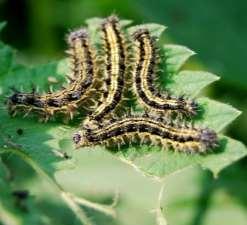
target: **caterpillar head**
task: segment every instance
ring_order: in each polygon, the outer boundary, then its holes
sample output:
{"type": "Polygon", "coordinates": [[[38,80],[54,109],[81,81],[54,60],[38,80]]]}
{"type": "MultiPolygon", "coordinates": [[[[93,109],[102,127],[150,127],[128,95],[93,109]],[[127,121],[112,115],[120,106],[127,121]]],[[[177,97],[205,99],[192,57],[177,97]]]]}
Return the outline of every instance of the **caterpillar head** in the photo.
{"type": "Polygon", "coordinates": [[[8,98],[8,103],[11,104],[24,104],[29,100],[31,96],[30,95],[18,92],[16,92],[8,98]]]}
{"type": "Polygon", "coordinates": [[[82,28],[71,32],[67,37],[67,41],[70,46],[73,46],[75,42],[75,41],[79,40],[78,41],[87,39],[88,37],[88,31],[84,28],[82,28]]]}
{"type": "Polygon", "coordinates": [[[206,149],[212,149],[218,146],[219,145],[218,142],[218,138],[216,132],[207,128],[206,129],[202,129],[200,133],[200,140],[202,144],[203,142],[203,146],[204,145],[206,149]]]}
{"type": "Polygon", "coordinates": [[[75,144],[76,148],[89,146],[91,145],[88,139],[87,138],[86,132],[83,130],[81,130],[77,132],[73,135],[73,141],[75,144]]]}
{"type": "Polygon", "coordinates": [[[8,97],[7,104],[10,109],[12,107],[10,106],[14,106],[29,105],[36,106],[41,108],[44,107],[44,102],[40,100],[40,96],[34,93],[23,93],[16,91],[15,93],[8,97]]]}
{"type": "Polygon", "coordinates": [[[140,40],[145,37],[150,37],[150,33],[148,29],[142,28],[139,29],[132,34],[133,39],[136,40],[140,40]]]}
{"type": "Polygon", "coordinates": [[[119,23],[119,19],[116,15],[112,15],[108,17],[107,17],[103,23],[103,25],[108,24],[115,24],[119,23]]]}
{"type": "Polygon", "coordinates": [[[184,106],[184,111],[185,111],[184,113],[190,117],[192,117],[196,115],[197,115],[199,107],[197,102],[196,102],[192,100],[188,100],[183,103],[185,103],[184,106]]]}

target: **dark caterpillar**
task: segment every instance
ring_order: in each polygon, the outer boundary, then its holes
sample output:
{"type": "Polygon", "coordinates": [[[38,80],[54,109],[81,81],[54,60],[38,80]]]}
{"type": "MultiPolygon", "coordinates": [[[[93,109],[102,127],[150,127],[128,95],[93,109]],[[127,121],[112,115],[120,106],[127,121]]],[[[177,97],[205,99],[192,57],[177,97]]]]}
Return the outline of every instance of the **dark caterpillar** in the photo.
{"type": "Polygon", "coordinates": [[[91,103],[86,102],[88,99],[90,102],[93,93],[95,96],[95,92],[94,85],[97,83],[98,79],[96,76],[95,61],[94,51],[90,45],[88,33],[85,29],[79,29],[69,34],[67,41],[70,48],[67,52],[70,56],[71,74],[68,75],[70,82],[68,86],[56,92],[42,95],[33,91],[29,93],[23,93],[15,90],[14,94],[8,98],[8,109],[12,115],[19,111],[23,111],[27,114],[32,111],[38,112],[42,116],[42,120],[46,121],[52,116],[56,113],[60,113],[68,115],[72,119],[75,111],[78,107],[83,106],[87,106],[91,103]]]}
{"type": "Polygon", "coordinates": [[[196,115],[198,106],[195,102],[191,100],[187,100],[182,97],[179,98],[175,97],[171,97],[168,93],[167,95],[163,95],[158,91],[154,84],[155,77],[157,74],[157,69],[160,59],[159,53],[155,43],[156,41],[154,37],[152,37],[147,29],[139,29],[133,34],[135,50],[135,66],[133,74],[134,76],[133,87],[134,91],[137,96],[138,100],[143,107],[149,111],[153,111],[156,113],[166,113],[169,111],[184,114],[182,115],[192,116],[196,115]]]}
{"type": "Polygon", "coordinates": [[[73,139],[77,147],[89,146],[103,144],[111,146],[124,144],[126,142],[132,142],[133,138],[137,137],[140,141],[140,143],[147,142],[156,145],[160,145],[163,149],[170,148],[184,152],[199,153],[203,153],[212,148],[217,147],[217,135],[213,130],[196,128],[185,126],[176,126],[157,119],[141,116],[136,117],[132,116],[131,117],[123,118],[116,121],[103,124],[98,129],[85,128],[75,134],[73,139]]]}

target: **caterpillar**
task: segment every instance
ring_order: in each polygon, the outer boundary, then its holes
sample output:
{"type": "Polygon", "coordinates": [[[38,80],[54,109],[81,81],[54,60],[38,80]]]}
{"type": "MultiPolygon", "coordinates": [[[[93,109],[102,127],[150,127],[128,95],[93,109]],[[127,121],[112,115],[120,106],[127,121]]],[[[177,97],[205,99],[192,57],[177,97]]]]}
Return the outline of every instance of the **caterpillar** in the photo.
{"type": "Polygon", "coordinates": [[[107,115],[114,111],[119,104],[122,99],[123,95],[123,90],[125,86],[125,73],[127,61],[126,44],[125,38],[123,33],[119,24],[119,19],[115,16],[110,16],[103,21],[101,28],[103,34],[104,46],[106,58],[105,62],[106,68],[106,74],[107,76],[105,82],[104,93],[104,97],[100,105],[96,109],[89,117],[87,121],[100,121],[107,115]]]}
{"type": "Polygon", "coordinates": [[[83,28],[72,32],[68,35],[67,40],[69,47],[68,53],[70,57],[71,73],[67,75],[69,82],[68,86],[56,92],[44,94],[36,93],[34,89],[31,93],[24,93],[14,90],[14,94],[9,97],[7,103],[9,110],[11,114],[16,114],[17,111],[23,111],[27,114],[32,111],[38,112],[42,116],[41,120],[47,121],[52,116],[56,113],[60,113],[68,115],[72,120],[75,110],[80,106],[90,107],[90,102],[85,102],[85,100],[94,101],[88,97],[92,97],[92,93],[96,94],[94,86],[96,85],[99,80],[96,76],[94,51],[89,42],[89,36],[87,30],[83,28]]]}
{"type": "Polygon", "coordinates": [[[157,47],[155,38],[151,36],[149,31],[146,29],[139,29],[132,34],[134,40],[135,56],[135,65],[133,71],[133,78],[134,76],[133,86],[134,92],[138,98],[138,100],[143,107],[149,111],[154,111],[157,113],[161,113],[173,112],[184,115],[188,116],[192,116],[196,115],[198,106],[196,102],[191,100],[186,100],[183,96],[178,98],[173,96],[172,98],[170,94],[165,95],[160,93],[157,89],[154,84],[155,77],[157,73],[157,68],[160,60],[159,51],[157,47]]]}
{"type": "Polygon", "coordinates": [[[217,135],[213,130],[207,129],[202,129],[185,126],[180,126],[160,120],[160,119],[143,116],[129,116],[131,117],[121,118],[116,121],[110,122],[103,124],[99,128],[95,129],[85,128],[74,134],[73,140],[77,147],[89,146],[101,144],[105,144],[106,146],[121,145],[126,142],[130,142],[136,137],[142,143],[147,142],[156,145],[160,145],[163,149],[170,148],[183,152],[198,153],[204,153],[208,150],[217,146],[217,135]]]}

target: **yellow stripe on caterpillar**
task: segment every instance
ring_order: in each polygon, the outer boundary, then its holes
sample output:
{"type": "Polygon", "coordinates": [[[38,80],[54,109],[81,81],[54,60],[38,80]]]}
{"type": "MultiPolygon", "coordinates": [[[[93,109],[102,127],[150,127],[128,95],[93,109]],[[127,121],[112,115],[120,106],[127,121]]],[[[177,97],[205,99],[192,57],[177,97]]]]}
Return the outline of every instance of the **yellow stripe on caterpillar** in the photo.
{"type": "Polygon", "coordinates": [[[196,115],[197,111],[197,104],[192,100],[187,100],[183,97],[171,97],[168,93],[166,96],[157,91],[157,86],[156,88],[154,84],[155,76],[157,76],[158,65],[160,60],[159,54],[154,37],[152,37],[147,29],[139,29],[133,34],[135,51],[135,65],[133,73],[134,80],[133,81],[133,88],[139,102],[145,108],[149,111],[153,111],[157,113],[166,113],[169,111],[184,115],[191,116],[196,115]]]}
{"type": "Polygon", "coordinates": [[[69,51],[71,64],[71,74],[67,75],[70,77],[70,82],[67,87],[64,88],[53,93],[41,94],[35,92],[35,90],[29,93],[23,93],[15,90],[14,94],[8,98],[8,106],[10,113],[15,113],[18,111],[23,111],[27,113],[34,111],[42,116],[42,120],[46,121],[55,114],[66,114],[72,119],[74,114],[78,107],[85,106],[91,107],[87,104],[87,100],[96,94],[94,87],[97,79],[95,69],[95,59],[94,50],[90,44],[88,35],[87,30],[83,29],[79,29],[71,33],[68,37],[68,42],[70,49],[69,51]]]}
{"type": "MultiPolygon", "coordinates": [[[[131,143],[132,137],[135,136],[142,142],[147,139],[155,144],[156,142],[164,148],[172,147],[174,150],[197,153],[203,153],[212,148],[217,147],[217,136],[215,132],[211,130],[207,129],[202,129],[190,127],[181,127],[165,123],[157,120],[153,118],[149,118],[141,116],[135,117],[131,117],[123,118],[113,122],[102,124],[101,127],[92,129],[89,127],[78,132],[74,135],[73,139],[77,147],[96,145],[103,143],[110,142],[114,144],[116,140],[126,140],[131,143]]],[[[118,144],[119,142],[115,143],[118,144]]]]}
{"type": "Polygon", "coordinates": [[[119,19],[115,16],[111,16],[106,18],[102,24],[101,29],[103,33],[104,44],[105,54],[106,59],[105,60],[106,74],[107,74],[104,98],[103,98],[102,102],[92,115],[90,115],[91,120],[95,120],[98,121],[104,118],[108,114],[114,111],[114,110],[119,104],[122,101],[123,91],[125,84],[125,73],[127,57],[126,48],[125,38],[123,33],[119,24],[119,19]]]}

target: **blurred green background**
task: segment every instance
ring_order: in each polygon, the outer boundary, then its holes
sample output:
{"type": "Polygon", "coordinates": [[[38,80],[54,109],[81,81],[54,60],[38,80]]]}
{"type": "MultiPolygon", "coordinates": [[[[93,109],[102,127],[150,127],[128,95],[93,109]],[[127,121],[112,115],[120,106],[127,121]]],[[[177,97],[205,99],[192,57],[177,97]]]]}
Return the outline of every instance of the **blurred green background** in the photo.
{"type": "MultiPolygon", "coordinates": [[[[154,1],[142,0],[133,1],[129,0],[43,0],[0,0],[0,21],[6,20],[8,24],[1,35],[1,39],[18,50],[18,61],[29,65],[49,62],[63,58],[66,47],[65,41],[65,34],[71,29],[81,26],[86,19],[92,17],[105,17],[114,12],[122,18],[133,20],[136,24],[150,22],[163,24],[169,28],[163,35],[162,41],[166,43],[174,43],[184,45],[199,53],[191,59],[185,68],[198,69],[204,69],[220,76],[221,80],[210,87],[207,92],[210,97],[232,105],[244,113],[233,123],[226,132],[232,137],[247,144],[247,68],[246,64],[247,54],[247,2],[243,0],[226,0],[222,1],[212,0],[158,0],[154,1]]],[[[245,158],[224,170],[218,180],[214,180],[208,171],[196,171],[189,170],[176,178],[170,179],[165,195],[164,204],[167,210],[167,217],[171,224],[247,224],[247,159],[245,158]]],[[[136,204],[130,204],[125,208],[126,212],[118,222],[109,221],[104,218],[98,218],[100,224],[122,224],[150,224],[152,214],[146,210],[141,213],[137,209],[136,213],[128,212],[135,208],[141,207],[142,204],[148,204],[156,196],[150,195],[147,187],[143,188],[146,180],[135,174],[121,180],[123,188],[127,187],[129,183],[144,190],[138,196],[134,196],[136,204]]],[[[72,215],[64,208],[55,209],[53,204],[53,211],[46,210],[52,203],[48,201],[37,207],[42,207],[47,215],[60,215],[61,211],[67,215],[61,221],[65,224],[70,224],[72,215]]],[[[96,165],[101,168],[107,165],[108,159],[94,162],[87,167],[95,170],[96,165]]],[[[118,175],[114,174],[108,176],[117,176],[122,173],[126,175],[126,168],[121,164],[118,175]]],[[[8,160],[12,166],[16,165],[16,160],[14,156],[8,160]]],[[[28,174],[31,171],[19,162],[19,166],[28,174]]],[[[113,178],[112,183],[121,181],[113,178]]],[[[158,188],[151,186],[150,191],[158,188]]],[[[23,185],[24,180],[19,183],[23,185]]],[[[103,184],[95,181],[99,185],[103,184]]]]}

